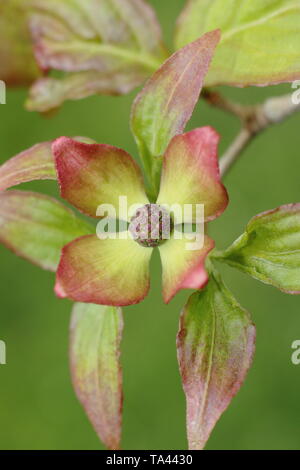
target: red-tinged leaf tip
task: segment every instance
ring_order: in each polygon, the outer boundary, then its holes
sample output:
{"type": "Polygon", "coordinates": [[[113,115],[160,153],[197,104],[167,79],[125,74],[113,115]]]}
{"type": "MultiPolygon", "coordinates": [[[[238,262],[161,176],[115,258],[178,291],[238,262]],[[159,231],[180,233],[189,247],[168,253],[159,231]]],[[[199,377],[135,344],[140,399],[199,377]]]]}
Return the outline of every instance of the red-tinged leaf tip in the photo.
{"type": "MultiPolygon", "coordinates": [[[[214,219],[223,213],[228,204],[228,195],[226,190],[220,179],[220,175],[217,151],[219,140],[219,135],[214,129],[208,126],[196,129],[184,134],[175,136],[170,143],[166,151],[164,156],[160,190],[157,202],[159,204],[167,204],[171,206],[174,204],[180,204],[184,210],[184,204],[191,204],[195,206],[200,204],[204,205],[204,213],[206,222],[214,219]]],[[[193,213],[193,217],[191,221],[195,222],[195,213],[193,213]]]]}
{"type": "Polygon", "coordinates": [[[0,166],[0,191],[2,191],[16,185],[34,180],[52,179],[56,179],[55,167],[51,149],[51,142],[44,142],[35,145],[28,149],[13,157],[0,166]]]}
{"type": "Polygon", "coordinates": [[[242,385],[253,358],[255,346],[255,328],[250,319],[249,315],[237,302],[218,276],[213,273],[206,288],[191,296],[181,315],[179,332],[177,338],[178,361],[187,403],[187,431],[190,450],[199,450],[203,449],[216,423],[242,385]]]}
{"type": "Polygon", "coordinates": [[[75,240],[64,247],[57,273],[55,291],[59,297],[67,297],[75,301],[81,302],[115,306],[122,306],[135,304],[144,299],[148,292],[150,283],[149,265],[152,249],[142,247],[128,236],[127,239],[100,239],[95,235],[90,235],[75,240]]]}
{"type": "Polygon", "coordinates": [[[73,385],[77,396],[88,416],[101,441],[111,450],[120,450],[122,416],[122,403],[123,399],[122,388],[122,373],[120,361],[120,347],[123,329],[122,311],[118,308],[88,304],[75,304],[72,313],[70,347],[70,361],[73,385]]]}
{"type": "Polygon", "coordinates": [[[220,31],[216,30],[205,34],[199,39],[189,44],[173,54],[154,74],[148,81],[137,97],[132,107],[131,127],[143,157],[147,159],[161,156],[172,138],[176,135],[182,133],[191,116],[200,94],[205,76],[207,72],[215,49],[220,39],[220,31]]]}
{"type": "Polygon", "coordinates": [[[148,203],[144,188],[142,175],[138,166],[129,154],[118,148],[103,144],[90,144],[79,142],[66,137],[61,137],[54,142],[52,148],[55,159],[57,172],[61,191],[60,195],[84,213],[93,217],[97,217],[97,208],[103,204],[109,204],[116,210],[116,218],[119,214],[119,196],[126,196],[128,207],[134,204],[144,205],[148,203]]]}
{"type": "MultiPolygon", "coordinates": [[[[52,151],[52,141],[39,143],[25,150],[3,163],[0,167],[0,191],[2,191],[17,185],[35,180],[56,180],[57,178],[54,159],[52,151]]],[[[74,138],[76,141],[88,143],[95,143],[90,138],[79,136],[74,138]]]]}
{"type": "Polygon", "coordinates": [[[173,237],[169,240],[159,247],[163,271],[163,298],[165,303],[169,303],[176,294],[182,289],[201,289],[208,283],[208,275],[205,266],[205,261],[208,254],[214,247],[214,241],[205,235],[202,245],[201,243],[198,249],[196,246],[191,249],[191,244],[194,245],[197,241],[197,235],[195,234],[193,239],[189,238],[176,239],[173,237]]]}

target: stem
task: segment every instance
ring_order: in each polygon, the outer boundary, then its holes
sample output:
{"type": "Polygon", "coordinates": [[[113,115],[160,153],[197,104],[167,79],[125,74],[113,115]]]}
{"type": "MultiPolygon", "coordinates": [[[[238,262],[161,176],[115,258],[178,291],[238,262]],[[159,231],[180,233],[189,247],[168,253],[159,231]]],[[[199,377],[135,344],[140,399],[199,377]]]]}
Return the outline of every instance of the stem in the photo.
{"type": "Polygon", "coordinates": [[[224,153],[219,162],[220,172],[222,176],[226,174],[239,156],[241,155],[251,140],[251,132],[247,128],[243,127],[225,153],[224,153]]]}
{"type": "Polygon", "coordinates": [[[296,112],[300,110],[300,103],[295,103],[291,94],[285,95],[278,97],[270,98],[261,104],[254,106],[244,106],[230,101],[223,97],[218,93],[205,90],[203,94],[204,98],[212,105],[217,107],[238,117],[242,123],[242,128],[234,140],[220,160],[220,169],[222,177],[226,174],[235,162],[242,154],[245,149],[257,135],[269,127],[273,125],[281,122],[296,112]]]}
{"type": "Polygon", "coordinates": [[[202,92],[202,96],[209,104],[222,110],[228,112],[237,116],[239,116],[243,113],[244,107],[241,105],[237,103],[231,101],[222,96],[220,93],[212,91],[208,89],[204,89],[202,92]]]}

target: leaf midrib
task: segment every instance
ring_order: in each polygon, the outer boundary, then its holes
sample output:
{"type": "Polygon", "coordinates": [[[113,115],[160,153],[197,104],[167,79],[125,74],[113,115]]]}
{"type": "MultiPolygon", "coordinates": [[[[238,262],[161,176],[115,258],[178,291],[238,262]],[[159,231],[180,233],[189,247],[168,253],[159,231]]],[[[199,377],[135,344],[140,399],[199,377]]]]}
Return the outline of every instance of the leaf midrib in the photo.
{"type": "Polygon", "coordinates": [[[93,48],[96,53],[118,57],[129,61],[129,62],[142,64],[148,68],[153,71],[160,67],[161,63],[152,56],[148,54],[144,51],[138,52],[133,51],[113,45],[109,44],[99,43],[95,41],[73,40],[69,42],[64,42],[60,41],[57,48],[51,44],[53,50],[75,50],[73,49],[81,50],[79,49],[86,50],[88,46],[89,51],[93,48]]]}
{"type": "Polygon", "coordinates": [[[216,312],[213,304],[213,300],[211,298],[211,293],[210,296],[210,302],[212,313],[213,323],[212,327],[211,344],[209,355],[209,361],[208,370],[206,376],[205,384],[202,403],[200,410],[199,417],[199,423],[201,423],[202,424],[204,413],[207,405],[209,388],[212,376],[213,358],[215,348],[216,330],[216,312]]]}
{"type": "Polygon", "coordinates": [[[220,45],[221,44],[229,39],[236,34],[237,34],[245,30],[250,29],[259,25],[261,25],[271,19],[286,13],[292,10],[300,10],[300,5],[298,6],[295,4],[288,7],[286,7],[269,14],[262,17],[258,20],[246,23],[238,27],[234,28],[229,31],[222,34],[221,41],[220,45]]]}

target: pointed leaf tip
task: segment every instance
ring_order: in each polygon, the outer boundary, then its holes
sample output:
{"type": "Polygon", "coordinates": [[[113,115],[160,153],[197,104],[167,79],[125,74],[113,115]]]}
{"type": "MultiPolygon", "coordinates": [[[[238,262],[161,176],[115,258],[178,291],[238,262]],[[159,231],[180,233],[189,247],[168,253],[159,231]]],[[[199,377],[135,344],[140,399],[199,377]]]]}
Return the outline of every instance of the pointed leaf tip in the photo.
{"type": "Polygon", "coordinates": [[[51,142],[44,142],[35,145],[28,149],[11,158],[0,166],[0,191],[2,191],[16,185],[34,180],[52,179],[56,179],[56,175],[54,162],[51,150],[51,142]]]}
{"type": "Polygon", "coordinates": [[[154,74],[148,81],[137,97],[132,108],[131,127],[146,167],[151,169],[154,160],[162,155],[170,141],[177,134],[182,133],[191,116],[200,94],[204,78],[207,72],[215,49],[220,39],[220,30],[215,30],[204,35],[197,40],[189,44],[173,54],[154,74]]]}
{"type": "Polygon", "coordinates": [[[123,319],[121,309],[112,307],[76,303],[73,307],[70,331],[70,361],[73,384],[78,398],[85,410],[94,428],[102,442],[111,450],[116,450],[120,449],[122,419],[122,403],[123,399],[122,388],[122,373],[120,361],[120,350],[123,328],[123,319]]]}
{"type": "Polygon", "coordinates": [[[207,286],[201,291],[192,295],[182,312],[177,340],[178,359],[187,405],[187,431],[190,450],[199,450],[203,449],[216,423],[242,385],[252,360],[255,346],[255,328],[250,319],[249,315],[237,302],[218,276],[211,274],[210,280],[207,286]]]}
{"type": "Polygon", "coordinates": [[[250,220],[245,231],[229,248],[217,255],[220,260],[250,275],[254,278],[279,289],[288,294],[300,294],[300,203],[284,205],[257,215],[250,220]]]}

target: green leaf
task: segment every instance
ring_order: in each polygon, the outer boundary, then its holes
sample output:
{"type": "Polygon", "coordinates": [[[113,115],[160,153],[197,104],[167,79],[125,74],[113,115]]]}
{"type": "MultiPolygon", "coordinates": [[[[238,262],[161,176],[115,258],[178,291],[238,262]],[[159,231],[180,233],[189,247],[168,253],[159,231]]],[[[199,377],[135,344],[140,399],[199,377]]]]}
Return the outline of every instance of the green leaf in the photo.
{"type": "Polygon", "coordinates": [[[36,58],[42,69],[59,71],[63,73],[61,77],[53,79],[43,79],[34,86],[27,104],[28,108],[45,111],[58,106],[66,99],[77,99],[97,93],[110,94],[120,94],[127,93],[145,80],[160,64],[168,56],[162,41],[160,28],[154,12],[144,0],[64,0],[52,0],[48,2],[44,0],[29,0],[34,9],[30,16],[30,27],[35,47],[36,58]],[[54,98],[52,103],[50,97],[53,91],[54,98]]]}
{"type": "Polygon", "coordinates": [[[289,294],[300,294],[300,203],[285,205],[258,215],[251,219],[246,228],[245,233],[240,236],[230,247],[223,252],[214,254],[218,259],[238,269],[267,284],[269,284],[289,294]]]}
{"type": "Polygon", "coordinates": [[[160,165],[162,156],[172,138],[176,135],[182,133],[191,116],[200,94],[204,77],[207,71],[216,46],[220,38],[220,31],[212,31],[174,54],[156,71],[136,98],[132,108],[131,127],[148,174],[155,180],[155,173],[160,165]]]}
{"type": "Polygon", "coordinates": [[[215,424],[240,388],[244,380],[251,363],[255,347],[255,327],[251,322],[249,314],[241,307],[216,273],[212,273],[207,287],[191,296],[181,315],[179,332],[177,338],[178,359],[187,403],[187,427],[189,446],[190,451],[203,449],[215,424]]]}
{"type": "Polygon", "coordinates": [[[217,50],[205,82],[206,87],[224,84],[235,86],[260,85],[267,85],[293,81],[300,77],[300,58],[299,54],[300,32],[300,0],[189,0],[178,20],[175,41],[177,49],[198,37],[205,32],[219,27],[222,32],[221,42],[217,50]]]}
{"type": "Polygon", "coordinates": [[[0,79],[10,86],[21,85],[27,85],[40,75],[37,65],[35,61],[32,46],[31,39],[28,31],[26,19],[26,8],[23,0],[0,0],[0,79]]]}
{"type": "Polygon", "coordinates": [[[73,309],[71,324],[71,338],[70,355],[73,384],[77,395],[98,435],[108,448],[115,450],[120,448],[122,416],[122,375],[120,361],[120,346],[123,328],[122,309],[100,305],[76,303],[73,309]]]}
{"type": "Polygon", "coordinates": [[[55,271],[59,262],[61,250],[67,243],[81,236],[93,233],[93,227],[75,216],[72,211],[53,198],[36,193],[21,191],[6,191],[0,193],[0,242],[4,244],[10,249],[18,255],[47,270],[55,271]]]}

